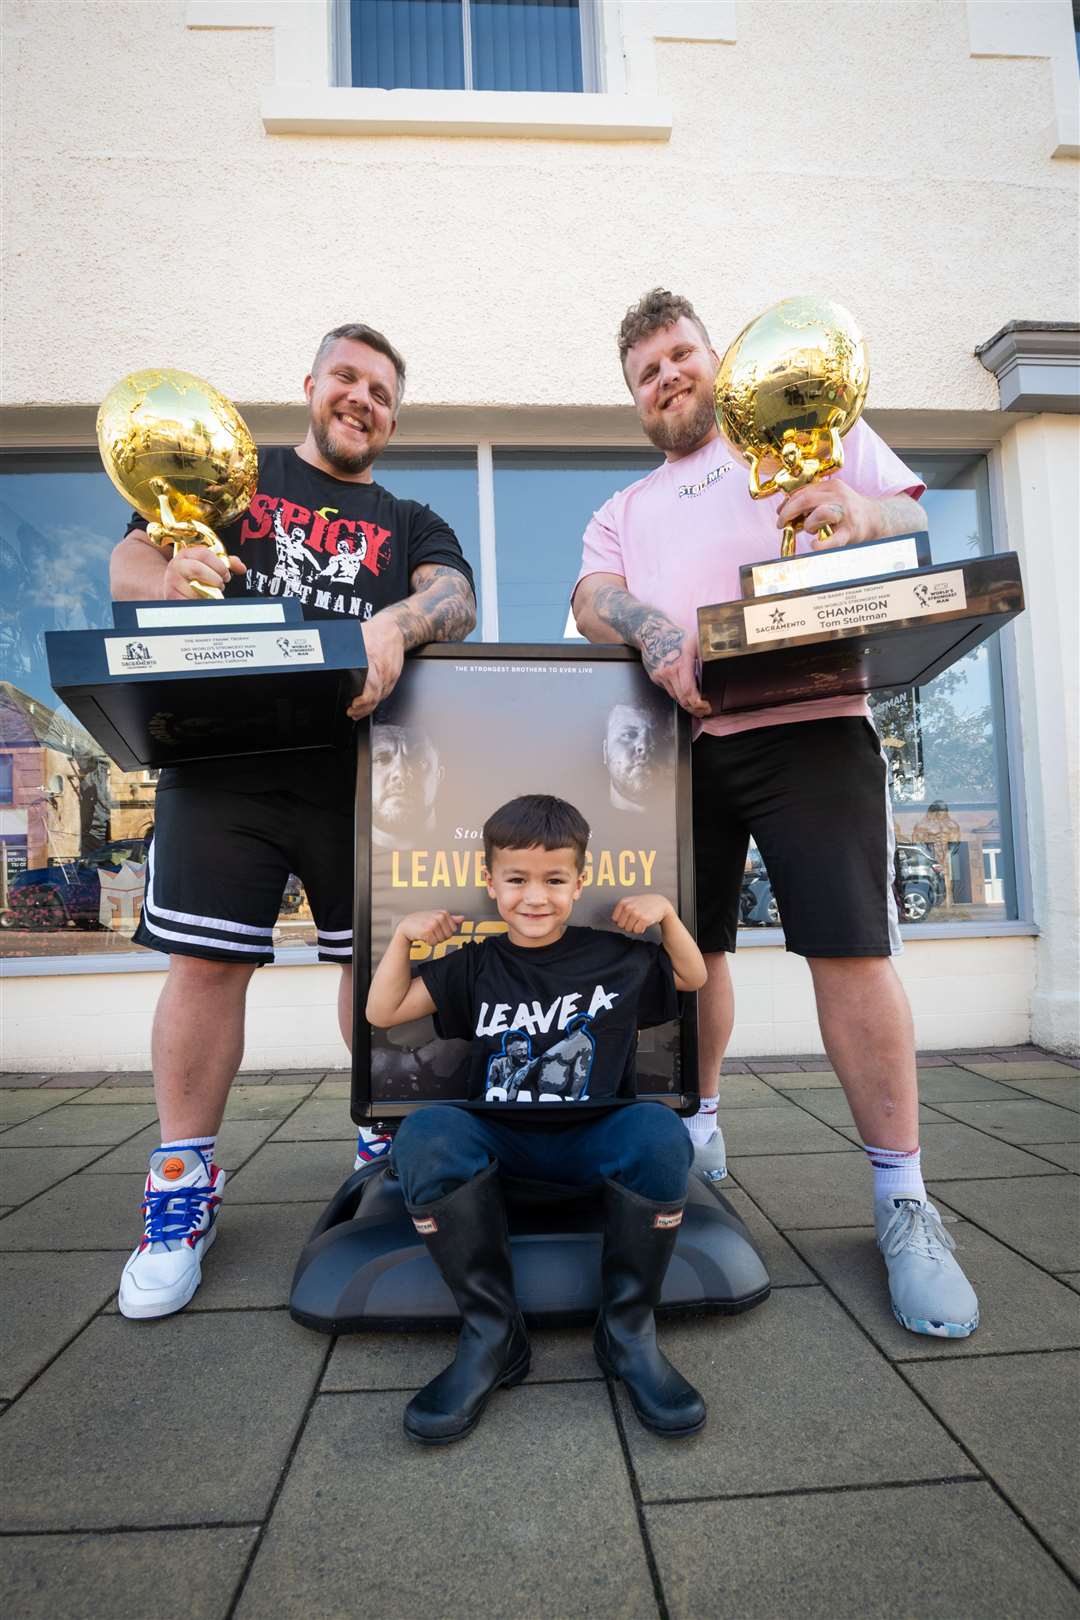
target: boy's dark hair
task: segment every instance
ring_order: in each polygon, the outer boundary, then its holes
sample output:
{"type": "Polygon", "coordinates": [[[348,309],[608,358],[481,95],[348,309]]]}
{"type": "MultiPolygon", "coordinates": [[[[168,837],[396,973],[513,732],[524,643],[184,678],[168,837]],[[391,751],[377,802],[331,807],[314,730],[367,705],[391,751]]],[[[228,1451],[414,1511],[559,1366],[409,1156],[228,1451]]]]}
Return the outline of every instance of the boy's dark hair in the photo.
{"type": "Polygon", "coordinates": [[[546,850],[573,848],[578,871],[583,870],[590,829],[581,813],[566,801],[551,795],[530,794],[520,796],[501,806],[489,816],[483,827],[485,861],[490,872],[494,850],[542,848],[546,850]]]}
{"type": "Polygon", "coordinates": [[[708,332],[688,299],[656,286],[641,297],[638,303],[628,309],[621,323],[618,336],[619,355],[625,377],[627,356],[630,349],[655,332],[673,325],[683,316],[691,320],[699,331],[707,347],[712,347],[708,332]]]}
{"type": "Polygon", "coordinates": [[[315,376],[326,354],[337,340],[344,339],[363,343],[389,359],[395,367],[397,379],[395,408],[400,405],[405,390],[406,365],[402,356],[382,333],[366,324],[354,322],[341,325],[326,333],[321,340],[311,367],[311,375],[315,376]]]}

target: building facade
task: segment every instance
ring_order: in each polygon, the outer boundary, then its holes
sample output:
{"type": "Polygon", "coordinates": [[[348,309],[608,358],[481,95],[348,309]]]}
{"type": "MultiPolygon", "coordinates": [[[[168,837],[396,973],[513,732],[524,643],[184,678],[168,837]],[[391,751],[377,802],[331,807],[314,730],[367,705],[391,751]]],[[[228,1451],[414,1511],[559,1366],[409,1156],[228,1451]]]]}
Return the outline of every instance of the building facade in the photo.
{"type": "MultiPolygon", "coordinates": [[[[890,759],[906,951],[900,962],[922,1044],[1078,1046],[1080,895],[1076,516],[1080,499],[1080,334],[1077,284],[1080,76],[1070,0],[858,0],[789,13],[755,0],[204,0],[6,0],[4,68],[7,245],[0,501],[0,937],[5,1069],[145,1068],[162,960],[130,944],[153,805],[153,777],[118,772],[58,705],[45,672],[43,631],[110,623],[106,560],[128,517],[93,448],[96,404],[121,374],[157,363],[199,372],[236,401],[260,443],[297,443],[304,430],[302,382],[323,331],[351,319],[383,329],[408,357],[409,385],[397,435],[377,474],[394,492],[427,501],[453,525],[477,574],[481,640],[557,642],[574,633],[567,609],[585,522],[606,497],[657,463],[629,403],[614,344],[622,311],[657,283],[691,296],[720,351],[759,310],[794,291],[829,295],[856,312],[872,354],[867,420],[923,476],[935,562],[1011,548],[1021,555],[1028,609],[1012,627],[926,687],[874,705],[890,759]]],[[[335,969],[315,965],[305,899],[293,891],[282,906],[278,964],[255,976],[246,1063],[257,1069],[343,1062],[334,1019],[335,969]]],[[[739,953],[736,1053],[819,1049],[809,981],[750,872],[739,953]]]]}

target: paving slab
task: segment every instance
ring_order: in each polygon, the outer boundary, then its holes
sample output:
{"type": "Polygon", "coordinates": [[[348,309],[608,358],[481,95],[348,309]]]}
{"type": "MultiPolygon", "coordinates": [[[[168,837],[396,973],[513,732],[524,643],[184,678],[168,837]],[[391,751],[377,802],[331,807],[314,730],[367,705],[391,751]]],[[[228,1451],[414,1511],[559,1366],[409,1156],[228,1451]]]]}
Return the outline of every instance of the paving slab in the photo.
{"type": "Polygon", "coordinates": [[[919,1403],[824,1288],[777,1290],[763,1306],[742,1316],[663,1325],[660,1342],[675,1366],[701,1390],[710,1411],[703,1433],[676,1446],[644,1429],[634,1418],[621,1385],[617,1387],[632,1460],[645,1502],[959,1476],[973,1471],[961,1451],[919,1403]]]}
{"type": "Polygon", "coordinates": [[[1009,1090],[1075,1110],[1080,1112],[1080,1073],[1074,1071],[1069,1075],[1043,1079],[1035,1079],[1011,1082],[1009,1090]]]}
{"type": "Polygon", "coordinates": [[[1030,1155],[1055,1166],[1067,1169],[1075,1173],[1080,1173],[1080,1142],[1052,1144],[1043,1143],[1029,1144],[1025,1150],[1030,1155]]]}
{"type": "MultiPolygon", "coordinates": [[[[319,1084],[330,1075],[338,1071],[328,1071],[324,1069],[298,1070],[272,1071],[270,1078],[272,1084],[298,1084],[313,1088],[319,1084]]],[[[247,1077],[242,1074],[239,1078],[243,1081],[247,1077]]]]}
{"type": "Polygon", "coordinates": [[[304,1101],[275,1131],[275,1140],[316,1141],[327,1140],[356,1142],[357,1127],[350,1118],[347,1101],[334,1099],[313,1100],[304,1101]]]}
{"type": "Polygon", "coordinates": [[[590,1620],[655,1620],[657,1608],[607,1391],[603,1384],[525,1385],[494,1397],[477,1431],[464,1442],[446,1448],[411,1445],[401,1431],[402,1394],[325,1395],[316,1402],[237,1610],[237,1620],[311,1620],[355,1620],[356,1614],[465,1620],[487,1614],[502,1620],[558,1620],[587,1615],[590,1620]]]}
{"type": "MultiPolygon", "coordinates": [[[[1022,1515],[1057,1553],[1074,1574],[1080,1577],[1080,1472],[1076,1465],[1075,1431],[1080,1370],[1080,1353],[1026,1355],[904,1368],[904,1376],[972,1453],[1022,1515]]],[[[1025,1613],[1041,1613],[1039,1605],[1028,1603],[1025,1613]]],[[[994,1612],[1009,1612],[999,1604],[994,1612]]]]}
{"type": "MultiPolygon", "coordinates": [[[[925,1120],[920,1127],[923,1176],[932,1175],[936,1181],[1015,1175],[1054,1174],[1058,1167],[1038,1155],[1044,1150],[1027,1151],[958,1121],[945,1121],[939,1114],[937,1122],[925,1120]]],[[[844,1133],[857,1143],[860,1139],[853,1127],[844,1133]]]]}
{"type": "MultiPolygon", "coordinates": [[[[457,1334],[451,1331],[403,1333],[365,1333],[341,1336],[337,1341],[321,1386],[322,1391],[413,1390],[422,1386],[449,1364],[455,1352],[457,1334]]],[[[599,1381],[603,1377],[593,1355],[591,1330],[585,1328],[531,1329],[532,1362],[528,1382],[599,1381]]]]}
{"type": "Polygon", "coordinates": [[[721,1076],[719,1094],[719,1107],[721,1114],[730,1109],[782,1105],[786,1100],[776,1089],[750,1073],[721,1076]]]}
{"type": "Polygon", "coordinates": [[[872,1205],[872,1174],[863,1152],[843,1154],[831,1153],[731,1158],[728,1163],[737,1182],[781,1231],[792,1228],[851,1226],[869,1219],[872,1205]]]}
{"type": "Polygon", "coordinates": [[[7,1089],[42,1087],[49,1076],[47,1072],[7,1072],[0,1075],[0,1087],[7,1089]]]}
{"type": "Polygon", "coordinates": [[[774,1072],[770,1074],[763,1066],[759,1072],[768,1075],[768,1083],[783,1091],[791,1090],[818,1089],[829,1087],[840,1087],[840,1080],[832,1070],[809,1070],[774,1072]]]}
{"type": "Polygon", "coordinates": [[[130,1252],[142,1229],[141,1204],[145,1176],[110,1176],[88,1175],[84,1171],[53,1187],[12,1212],[0,1225],[0,1250],[69,1251],[108,1249],[130,1252]]]}
{"type": "Polygon", "coordinates": [[[6,1148],[0,1145],[0,1193],[6,1205],[17,1206],[85,1167],[88,1157],[104,1152],[103,1148],[85,1149],[74,1147],[22,1148],[6,1148]]]}
{"type": "Polygon", "coordinates": [[[755,1246],[761,1255],[774,1288],[814,1284],[817,1280],[783,1236],[744,1190],[731,1185],[730,1180],[720,1185],[722,1194],[746,1225],[755,1246]]]}
{"type": "Polygon", "coordinates": [[[151,1122],[157,1116],[153,1106],[101,1107],[76,1105],[62,1106],[24,1121],[5,1132],[2,1141],[5,1148],[21,1147],[114,1145],[133,1135],[151,1122]]]}
{"type": "Polygon", "coordinates": [[[108,1077],[108,1071],[81,1071],[75,1072],[68,1072],[50,1075],[43,1083],[46,1089],[70,1089],[74,1087],[98,1088],[108,1077]]]}
{"type": "MultiPolygon", "coordinates": [[[[792,1094],[794,1104],[824,1123],[844,1130],[846,1134],[853,1126],[853,1117],[845,1093],[839,1088],[825,1089],[805,1089],[792,1094]]],[[[921,1102],[918,1109],[918,1118],[921,1123],[939,1121],[943,1116],[921,1102]]]]}
{"type": "Polygon", "coordinates": [[[153,1085],[153,1076],[152,1071],[124,1071],[110,1074],[103,1083],[102,1090],[114,1087],[144,1087],[153,1085]]]}
{"type": "Polygon", "coordinates": [[[977,1074],[983,1074],[1006,1083],[1046,1079],[1056,1077],[1067,1078],[1076,1076],[1070,1064],[1047,1058],[1041,1058],[1033,1061],[1012,1061],[983,1063],[978,1061],[964,1061],[964,1067],[977,1074]]]}
{"type": "Polygon", "coordinates": [[[958,1067],[949,1065],[939,1068],[918,1070],[918,1088],[921,1101],[935,1107],[940,1102],[963,1101],[1002,1101],[1015,1100],[1015,1089],[1001,1084],[997,1080],[984,1077],[958,1067]]]}
{"type": "MultiPolygon", "coordinates": [[[[230,1172],[238,1169],[277,1128],[277,1120],[247,1120],[225,1119],[217,1138],[214,1157],[217,1163],[230,1172]]],[[[157,1121],[88,1167],[88,1172],[99,1174],[124,1173],[145,1175],[150,1154],[160,1145],[161,1135],[157,1121]]]]}
{"type": "Polygon", "coordinates": [[[26,1620],[81,1620],[93,1616],[117,1620],[145,1620],[148,1610],[170,1609],[162,1594],[183,1594],[183,1612],[200,1620],[224,1620],[259,1528],[183,1530],[64,1536],[19,1536],[0,1539],[0,1600],[7,1615],[26,1620]]]}
{"type": "Polygon", "coordinates": [[[231,1181],[227,1193],[230,1203],[305,1202],[318,1200],[325,1204],[345,1179],[352,1173],[355,1139],[350,1143],[339,1141],[267,1143],[231,1181]]]}
{"type": "Polygon", "coordinates": [[[957,1181],[942,1185],[939,1194],[931,1182],[931,1197],[984,1229],[1010,1247],[1051,1272],[1074,1268],[1080,1249],[1080,1181],[1069,1175],[1050,1177],[957,1181]]]}
{"type": "Polygon", "coordinates": [[[0,1428],[0,1528],[7,1530],[81,1530],[253,1519],[264,1517],[322,1364],[326,1346],[279,1312],[182,1313],[151,1322],[131,1323],[120,1317],[97,1317],[7,1413],[0,1428]],[[196,1391],[197,1398],[176,1403],[162,1392],[196,1391]],[[149,1466],[154,1458],[167,1460],[167,1466],[149,1466]]]}
{"type": "Polygon", "coordinates": [[[236,1083],[231,1089],[225,1110],[225,1119],[284,1119],[301,1102],[309,1096],[312,1088],[307,1085],[268,1084],[251,1086],[236,1083]]]}
{"type": "Polygon", "coordinates": [[[837,1132],[816,1120],[791,1102],[781,1101],[780,1106],[740,1108],[724,1119],[723,1129],[729,1155],[791,1154],[845,1152],[851,1151],[851,1144],[837,1132]]]}
{"type": "Polygon", "coordinates": [[[120,1272],[129,1251],[108,1253],[80,1254],[9,1254],[0,1256],[0,1288],[5,1304],[0,1316],[0,1395],[14,1397],[104,1305],[118,1286],[120,1272]]]}
{"type": "Polygon", "coordinates": [[[949,1223],[946,1228],[957,1244],[956,1256],[976,1291],[980,1304],[980,1326],[966,1339],[944,1339],[910,1333],[895,1321],[889,1301],[885,1267],[869,1227],[790,1234],[792,1243],[890,1359],[968,1357],[1003,1352],[1080,1348],[1080,1300],[1059,1282],[969,1223],[949,1223]]]}
{"type": "Polygon", "coordinates": [[[1058,1281],[1067,1285],[1080,1293],[1080,1272],[1073,1272],[1071,1273],[1058,1273],[1057,1276],[1058,1281]]]}
{"type": "Polygon", "coordinates": [[[68,1100],[82,1105],[107,1106],[117,1106],[129,1104],[146,1105],[154,1100],[152,1096],[148,1096],[146,1086],[107,1086],[103,1085],[73,1096],[68,1100]]]}
{"type": "Polygon", "coordinates": [[[693,1534],[689,1535],[685,1508],[656,1506],[646,1509],[646,1520],[671,1620],[700,1620],[704,1616],[737,1616],[739,1620],[772,1620],[797,1613],[801,1620],[950,1620],[1038,1615],[1043,1620],[1076,1616],[1076,1593],[1068,1579],[988,1484],[973,1482],[744,1501],[708,1502],[693,1508],[693,1534]],[[708,1546],[709,1556],[686,1556],[689,1545],[708,1546]]]}
{"type": "MultiPolygon", "coordinates": [[[[325,1204],[229,1205],[228,1190],[218,1223],[218,1235],[203,1265],[202,1282],[186,1310],[190,1312],[248,1309],[287,1309],[296,1259],[325,1204]]],[[[109,1315],[118,1313],[115,1300],[106,1308],[109,1315]]]]}
{"type": "Polygon", "coordinates": [[[317,1086],[312,1094],[312,1099],[316,1101],[341,1100],[348,1102],[351,1097],[352,1086],[349,1079],[335,1076],[324,1080],[317,1086]]]}
{"type": "Polygon", "coordinates": [[[1017,1144],[1050,1142],[1055,1143],[1080,1140],[1080,1115],[1069,1109],[1036,1099],[1018,1099],[1002,1102],[979,1102],[941,1103],[937,1105],[940,1112],[1002,1139],[1017,1144]]]}
{"type": "Polygon", "coordinates": [[[54,1093],[40,1090],[0,1091],[0,1129],[3,1130],[58,1107],[66,1100],[74,1100],[80,1093],[73,1093],[66,1099],[54,1093]]]}

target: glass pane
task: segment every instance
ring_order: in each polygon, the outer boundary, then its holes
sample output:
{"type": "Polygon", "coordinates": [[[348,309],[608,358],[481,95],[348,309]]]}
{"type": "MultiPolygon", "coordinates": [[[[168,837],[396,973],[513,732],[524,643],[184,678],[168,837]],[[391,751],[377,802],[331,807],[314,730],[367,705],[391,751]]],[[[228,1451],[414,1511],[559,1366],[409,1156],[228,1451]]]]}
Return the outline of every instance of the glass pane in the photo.
{"type": "Polygon", "coordinates": [[[119,771],[52,692],[46,670],[44,632],[109,625],[108,556],[126,526],[128,511],[93,456],[27,456],[0,463],[0,780],[9,786],[0,799],[0,949],[4,955],[36,956],[129,951],[141,903],[146,842],[153,822],[154,773],[119,771]]]}
{"type": "Polygon", "coordinates": [[[528,452],[504,451],[495,453],[494,470],[498,571],[499,633],[501,641],[557,642],[576,634],[569,608],[569,594],[580,567],[582,535],[592,515],[609,497],[659,464],[660,456],[653,452],[528,452]]]}
{"type": "Polygon", "coordinates": [[[461,0],[350,0],[350,42],[353,86],[388,88],[460,89],[465,87],[463,29],[461,0]]]}
{"type": "Polygon", "coordinates": [[[479,90],[582,91],[581,27],[577,0],[470,0],[470,26],[472,39],[474,88],[479,90]]]}
{"type": "MultiPolygon", "coordinates": [[[[480,586],[479,514],[477,462],[475,452],[391,452],[381,456],[376,471],[377,480],[399,498],[421,501],[443,518],[457,536],[466,560],[472,568],[478,594],[480,586]]],[[[479,638],[479,625],[469,638],[479,638]]]]}
{"type": "MultiPolygon", "coordinates": [[[[76,456],[22,456],[0,462],[0,954],[15,956],[128,953],[141,906],[146,844],[153,822],[156,772],[124,772],[114,766],[50,689],[43,632],[109,626],[108,557],[126,525],[129,511],[91,454],[76,456]]],[[[390,455],[380,464],[380,479],[397,494],[428,503],[454,527],[473,569],[479,570],[476,458],[474,454],[390,455]]],[[[278,945],[314,945],[315,934],[303,886],[293,877],[286,890],[274,938],[278,945]]]]}
{"type": "MultiPolygon", "coordinates": [[[[897,845],[896,892],[903,923],[1013,919],[1018,916],[1006,750],[999,638],[995,636],[921,689],[872,699],[873,716],[892,767],[892,797],[897,845]]],[[[929,486],[922,502],[927,512],[934,563],[967,559],[993,551],[986,457],[900,453],[929,486]]]]}

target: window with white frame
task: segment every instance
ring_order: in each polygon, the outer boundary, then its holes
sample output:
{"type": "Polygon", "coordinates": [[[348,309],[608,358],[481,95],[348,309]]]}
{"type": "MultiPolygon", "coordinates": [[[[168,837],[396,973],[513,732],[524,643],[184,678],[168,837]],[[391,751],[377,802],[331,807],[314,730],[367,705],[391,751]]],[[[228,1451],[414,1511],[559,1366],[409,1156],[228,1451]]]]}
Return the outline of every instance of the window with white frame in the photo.
{"type": "Polygon", "coordinates": [[[577,92],[599,90],[596,0],[335,0],[333,16],[336,82],[357,87],[505,91],[577,92]]]}
{"type": "MultiPolygon", "coordinates": [[[[140,906],[130,876],[143,865],[154,813],[154,773],[120,771],[51,693],[44,654],[44,630],[105,626],[112,620],[107,585],[107,556],[126,523],[127,511],[93,455],[56,453],[0,457],[0,955],[29,958],[107,955],[120,966],[142,953],[130,942],[140,906]]],[[[892,806],[897,849],[894,889],[901,918],[914,931],[939,924],[996,925],[1020,918],[1007,741],[1007,685],[998,636],[920,689],[873,699],[875,722],[892,767],[892,806]]],[[[596,507],[657,464],[651,450],[516,450],[485,446],[386,452],[376,476],[397,495],[426,502],[452,525],[475,572],[484,618],[480,634],[487,640],[558,643],[576,634],[568,607],[585,525],[596,507]]],[[[993,546],[986,457],[981,454],[902,453],[929,486],[924,499],[936,562],[987,553],[993,546]]],[[[740,921],[748,931],[774,928],[779,920],[766,870],[751,846],[743,884],[740,921]]],[[[302,889],[291,882],[275,932],[277,945],[306,945],[315,937],[302,889]]]]}

